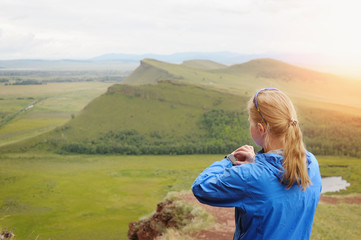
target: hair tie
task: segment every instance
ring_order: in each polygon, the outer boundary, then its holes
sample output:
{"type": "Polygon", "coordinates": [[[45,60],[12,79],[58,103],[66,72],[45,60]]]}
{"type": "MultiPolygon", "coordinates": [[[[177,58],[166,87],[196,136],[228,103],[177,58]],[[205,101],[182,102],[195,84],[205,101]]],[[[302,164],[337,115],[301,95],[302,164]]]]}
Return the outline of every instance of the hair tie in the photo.
{"type": "Polygon", "coordinates": [[[298,122],[297,120],[292,118],[290,121],[290,126],[295,126],[299,123],[298,122]]]}

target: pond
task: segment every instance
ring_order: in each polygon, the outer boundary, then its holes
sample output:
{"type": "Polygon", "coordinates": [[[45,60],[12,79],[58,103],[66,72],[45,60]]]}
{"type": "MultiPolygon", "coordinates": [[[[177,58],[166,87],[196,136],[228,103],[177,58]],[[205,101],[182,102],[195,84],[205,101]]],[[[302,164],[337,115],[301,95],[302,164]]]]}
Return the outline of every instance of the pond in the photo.
{"type": "Polygon", "coordinates": [[[349,185],[350,187],[350,183],[349,183],[340,176],[336,176],[332,177],[323,177],[322,180],[322,189],[321,193],[332,192],[336,192],[341,190],[345,190],[349,185]]]}

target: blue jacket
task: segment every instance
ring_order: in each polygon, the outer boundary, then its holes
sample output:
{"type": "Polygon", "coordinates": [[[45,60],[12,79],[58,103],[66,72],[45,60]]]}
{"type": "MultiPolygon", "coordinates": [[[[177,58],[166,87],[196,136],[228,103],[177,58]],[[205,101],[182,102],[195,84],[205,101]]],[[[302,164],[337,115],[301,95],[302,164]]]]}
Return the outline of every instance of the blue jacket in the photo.
{"type": "Polygon", "coordinates": [[[310,238],[314,215],[320,196],[322,186],[320,173],[318,163],[315,157],[310,153],[306,151],[308,166],[308,171],[312,184],[304,192],[295,183],[288,191],[285,185],[280,183],[283,172],[282,162],[283,157],[280,155],[269,153],[256,154],[255,162],[238,166],[232,166],[232,163],[227,159],[215,162],[198,176],[192,186],[192,190],[196,198],[202,203],[214,206],[225,207],[235,207],[235,217],[236,227],[234,235],[234,239],[247,239],[256,240],[260,239],[273,240],[298,239],[302,240],[310,238]]]}

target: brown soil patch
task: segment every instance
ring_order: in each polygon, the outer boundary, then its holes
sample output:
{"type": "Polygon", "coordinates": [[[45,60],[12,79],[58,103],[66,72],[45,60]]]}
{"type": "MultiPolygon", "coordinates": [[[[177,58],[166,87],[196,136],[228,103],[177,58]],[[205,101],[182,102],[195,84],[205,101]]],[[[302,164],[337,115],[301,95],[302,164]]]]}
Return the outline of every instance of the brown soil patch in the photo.
{"type": "Polygon", "coordinates": [[[325,203],[332,204],[346,203],[347,204],[361,204],[361,194],[351,194],[353,195],[339,196],[323,196],[322,194],[320,201],[325,203]]]}

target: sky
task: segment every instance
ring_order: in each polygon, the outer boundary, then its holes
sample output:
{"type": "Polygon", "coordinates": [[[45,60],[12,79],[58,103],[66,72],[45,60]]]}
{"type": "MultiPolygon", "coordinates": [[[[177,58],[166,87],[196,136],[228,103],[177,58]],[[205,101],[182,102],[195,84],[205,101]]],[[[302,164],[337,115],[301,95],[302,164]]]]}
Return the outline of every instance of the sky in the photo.
{"type": "Polygon", "coordinates": [[[345,66],[357,68],[361,68],[361,33],[360,29],[361,17],[361,1],[357,0],[100,0],[0,0],[0,60],[11,59],[85,59],[109,53],[118,53],[141,54],[147,53],[162,54],[170,54],[178,52],[212,52],[227,51],[245,54],[262,54],[266,53],[291,54],[319,59],[320,63],[341,67],[345,66]]]}

